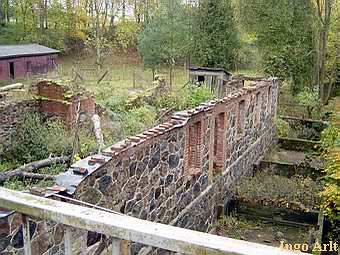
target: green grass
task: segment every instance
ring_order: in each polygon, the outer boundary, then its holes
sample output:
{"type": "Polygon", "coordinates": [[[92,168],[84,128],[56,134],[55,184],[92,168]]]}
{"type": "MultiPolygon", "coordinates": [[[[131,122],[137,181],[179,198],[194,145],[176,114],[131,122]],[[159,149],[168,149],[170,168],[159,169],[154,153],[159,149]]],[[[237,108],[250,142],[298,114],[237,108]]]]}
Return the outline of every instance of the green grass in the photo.
{"type": "MultiPolygon", "coordinates": [[[[98,71],[93,57],[88,56],[80,58],[74,57],[61,57],[59,60],[59,75],[55,72],[49,76],[64,79],[75,79],[75,69],[83,79],[82,82],[78,77],[78,82],[90,91],[94,93],[97,99],[102,99],[103,95],[109,97],[115,95],[130,95],[149,88],[153,86],[152,70],[144,68],[140,59],[136,56],[117,56],[113,55],[107,58],[101,70],[98,71]],[[101,83],[97,85],[97,82],[108,69],[108,73],[101,83]]],[[[173,75],[173,89],[176,90],[184,86],[188,80],[188,75],[184,68],[184,67],[179,66],[175,68],[173,75]]],[[[165,76],[167,81],[169,81],[169,69],[166,67],[161,67],[155,74],[165,76]]]]}

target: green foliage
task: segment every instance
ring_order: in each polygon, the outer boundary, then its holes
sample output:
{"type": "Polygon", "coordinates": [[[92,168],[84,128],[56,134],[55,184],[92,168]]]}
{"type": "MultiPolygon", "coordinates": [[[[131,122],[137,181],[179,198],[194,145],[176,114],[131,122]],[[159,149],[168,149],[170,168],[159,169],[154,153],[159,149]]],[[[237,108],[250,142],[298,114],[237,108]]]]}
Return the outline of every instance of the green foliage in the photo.
{"type": "Polygon", "coordinates": [[[3,161],[0,161],[0,173],[3,172],[7,171],[16,167],[17,164],[16,163],[11,161],[6,161],[7,160],[3,161]]]}
{"type": "Polygon", "coordinates": [[[150,128],[155,124],[156,116],[156,110],[149,106],[141,106],[143,107],[136,108],[129,111],[121,115],[121,121],[122,121],[121,125],[124,135],[124,136],[128,136],[135,135],[146,130],[146,129],[150,128]]]}
{"type": "Polygon", "coordinates": [[[310,86],[312,82],[314,69],[315,53],[314,9],[313,5],[310,0],[284,0],[280,1],[272,0],[265,1],[259,0],[250,1],[246,0],[240,0],[239,6],[241,14],[240,19],[244,29],[250,33],[255,33],[257,40],[257,44],[263,57],[263,63],[266,73],[291,81],[294,94],[298,92],[305,86],[310,86]]]}
{"type": "Polygon", "coordinates": [[[64,172],[67,167],[66,165],[62,164],[54,164],[48,167],[45,167],[38,170],[38,173],[42,174],[53,175],[57,175],[64,172]]]}
{"type": "Polygon", "coordinates": [[[200,65],[210,67],[220,67],[233,70],[240,45],[239,37],[234,18],[234,10],[230,0],[202,0],[195,15],[193,25],[193,39],[194,43],[193,50],[193,60],[200,65]]]}
{"type": "Polygon", "coordinates": [[[117,48],[126,52],[129,50],[138,48],[137,47],[138,39],[138,35],[140,31],[141,27],[140,24],[137,23],[131,20],[121,20],[117,25],[115,29],[114,37],[115,44],[117,48]]]}
{"type": "Polygon", "coordinates": [[[340,180],[340,151],[339,151],[327,157],[327,162],[325,171],[326,175],[324,179],[325,181],[325,186],[322,192],[320,193],[322,198],[322,207],[326,215],[333,219],[339,219],[340,215],[340,184],[339,186],[340,180]]]}
{"type": "Polygon", "coordinates": [[[148,24],[145,27],[139,36],[138,48],[143,60],[144,64],[148,67],[155,69],[161,64],[164,63],[171,65],[175,64],[177,60],[186,55],[189,45],[189,37],[187,21],[187,17],[183,5],[180,0],[161,0],[160,7],[158,11],[148,24]]]}
{"type": "Polygon", "coordinates": [[[93,129],[85,128],[81,128],[79,131],[79,141],[80,143],[78,155],[81,159],[82,158],[89,156],[89,155],[98,151],[98,145],[96,141],[95,136],[92,130],[93,129]]]}
{"type": "Polygon", "coordinates": [[[261,172],[256,174],[253,178],[243,178],[240,184],[235,187],[235,191],[238,197],[247,201],[251,201],[272,204],[279,206],[305,210],[318,208],[320,202],[318,195],[322,188],[321,184],[314,181],[308,177],[294,176],[289,178],[276,175],[272,175],[266,172],[261,172]]]}
{"type": "Polygon", "coordinates": [[[58,121],[46,121],[45,123],[37,112],[32,114],[28,114],[23,117],[23,121],[19,124],[16,132],[12,139],[12,148],[9,149],[11,156],[20,163],[27,163],[49,157],[51,155],[63,155],[68,154],[71,150],[71,140],[69,135],[62,123],[58,121]]]}
{"type": "Polygon", "coordinates": [[[312,91],[305,89],[297,95],[297,99],[299,103],[309,107],[314,108],[318,107],[320,104],[319,96],[317,91],[312,91]]]}
{"type": "Polygon", "coordinates": [[[204,102],[206,102],[213,99],[214,98],[214,94],[207,87],[203,87],[189,86],[175,93],[157,99],[156,104],[158,108],[167,108],[167,109],[171,108],[175,110],[179,111],[196,107],[197,106],[204,102]]]}
{"type": "Polygon", "coordinates": [[[126,103],[128,99],[128,96],[123,94],[119,95],[112,96],[108,98],[105,98],[105,91],[103,91],[103,95],[102,97],[106,99],[100,99],[98,103],[112,114],[115,113],[121,113],[126,111],[127,109],[126,103]]]}
{"type": "Polygon", "coordinates": [[[116,138],[112,140],[117,140],[122,139],[127,136],[134,135],[143,131],[153,126],[155,123],[157,112],[155,108],[149,105],[145,104],[143,106],[131,108],[130,110],[127,104],[127,96],[123,95],[121,96],[117,96],[111,97],[105,100],[101,100],[101,104],[108,112],[111,122],[112,122],[111,127],[113,130],[113,134],[116,138]]]}
{"type": "Polygon", "coordinates": [[[326,160],[325,175],[324,179],[325,183],[323,191],[320,193],[322,198],[322,207],[326,215],[331,219],[338,219],[340,216],[340,158],[340,129],[335,127],[331,125],[331,126],[326,129],[322,133],[321,145],[322,153],[326,160]]]}
{"type": "Polygon", "coordinates": [[[288,137],[290,132],[289,133],[290,128],[289,123],[280,118],[277,118],[276,121],[277,128],[279,137],[288,137]]]}
{"type": "Polygon", "coordinates": [[[332,125],[331,125],[323,131],[321,135],[321,145],[322,153],[325,157],[331,150],[333,150],[335,146],[340,146],[340,130],[334,126],[332,125]]]}
{"type": "Polygon", "coordinates": [[[42,188],[51,187],[55,184],[54,181],[46,181],[33,182],[29,180],[22,180],[14,178],[6,181],[3,183],[3,187],[9,189],[20,191],[23,191],[28,190],[32,187],[38,187],[42,188]]]}

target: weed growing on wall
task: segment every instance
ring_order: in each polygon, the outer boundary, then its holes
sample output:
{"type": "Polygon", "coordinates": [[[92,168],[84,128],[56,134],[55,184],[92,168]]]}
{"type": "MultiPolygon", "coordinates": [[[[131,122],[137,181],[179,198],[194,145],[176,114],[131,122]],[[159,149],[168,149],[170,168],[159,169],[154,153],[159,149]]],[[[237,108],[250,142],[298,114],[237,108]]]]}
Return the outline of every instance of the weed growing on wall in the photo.
{"type": "Polygon", "coordinates": [[[157,99],[155,103],[158,108],[171,108],[179,111],[187,109],[196,107],[202,103],[213,99],[214,97],[213,93],[211,92],[209,88],[205,87],[187,86],[189,87],[184,88],[177,92],[170,95],[167,95],[157,99]]]}

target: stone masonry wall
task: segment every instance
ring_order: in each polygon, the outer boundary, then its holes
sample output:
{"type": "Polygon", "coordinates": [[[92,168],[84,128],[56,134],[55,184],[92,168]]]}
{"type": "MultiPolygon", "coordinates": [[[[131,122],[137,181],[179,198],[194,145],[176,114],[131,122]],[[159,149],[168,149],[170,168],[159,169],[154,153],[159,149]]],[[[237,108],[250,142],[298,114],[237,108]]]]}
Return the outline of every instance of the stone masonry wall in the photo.
{"type": "Polygon", "coordinates": [[[230,196],[230,186],[236,184],[239,178],[252,172],[253,165],[258,161],[275,142],[276,130],[274,120],[277,108],[278,80],[256,80],[252,85],[233,92],[223,99],[209,102],[191,110],[176,113],[170,121],[112,146],[105,150],[102,155],[97,155],[81,160],[74,165],[64,174],[58,177],[57,184],[66,188],[77,199],[143,219],[203,231],[209,231],[217,219],[221,207],[230,196]],[[75,174],[73,169],[86,169],[88,173],[83,176],[75,174]]]}
{"type": "MultiPolygon", "coordinates": [[[[57,184],[66,188],[68,193],[76,199],[143,219],[200,231],[209,231],[216,222],[225,202],[231,197],[231,186],[236,184],[241,177],[252,173],[253,166],[267,151],[275,143],[276,131],[274,120],[277,106],[278,84],[277,80],[263,80],[256,82],[251,86],[240,89],[221,100],[211,101],[191,110],[176,113],[170,121],[112,146],[105,150],[102,155],[91,156],[76,163],[66,172],[57,178],[57,184]],[[86,170],[84,175],[77,174],[75,170],[86,170]]],[[[30,219],[33,254],[41,255],[54,254],[63,254],[63,227],[53,223],[30,219]]],[[[22,217],[15,213],[0,219],[0,254],[22,254],[22,217]]],[[[79,240],[84,240],[88,254],[94,254],[106,242],[104,236],[89,232],[76,233],[79,240]]],[[[136,254],[142,246],[132,243],[132,254],[136,254]]]]}
{"type": "MultiPolygon", "coordinates": [[[[28,219],[29,223],[29,229],[31,240],[32,254],[37,255],[43,254],[48,255],[64,254],[64,226],[56,223],[35,219],[28,219]]],[[[13,255],[24,254],[23,222],[23,218],[21,214],[13,212],[5,216],[0,217],[0,255],[13,255]]]]}

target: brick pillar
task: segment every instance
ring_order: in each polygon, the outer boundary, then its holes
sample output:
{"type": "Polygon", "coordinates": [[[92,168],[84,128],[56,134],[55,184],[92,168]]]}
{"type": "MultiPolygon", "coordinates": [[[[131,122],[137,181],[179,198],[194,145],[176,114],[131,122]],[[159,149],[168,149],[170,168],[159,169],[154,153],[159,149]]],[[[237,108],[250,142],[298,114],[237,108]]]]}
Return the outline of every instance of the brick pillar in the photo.
{"type": "Polygon", "coordinates": [[[203,145],[203,140],[204,126],[203,119],[201,118],[188,125],[186,133],[186,137],[185,162],[185,171],[186,175],[197,175],[201,173],[202,171],[203,145]]]}

